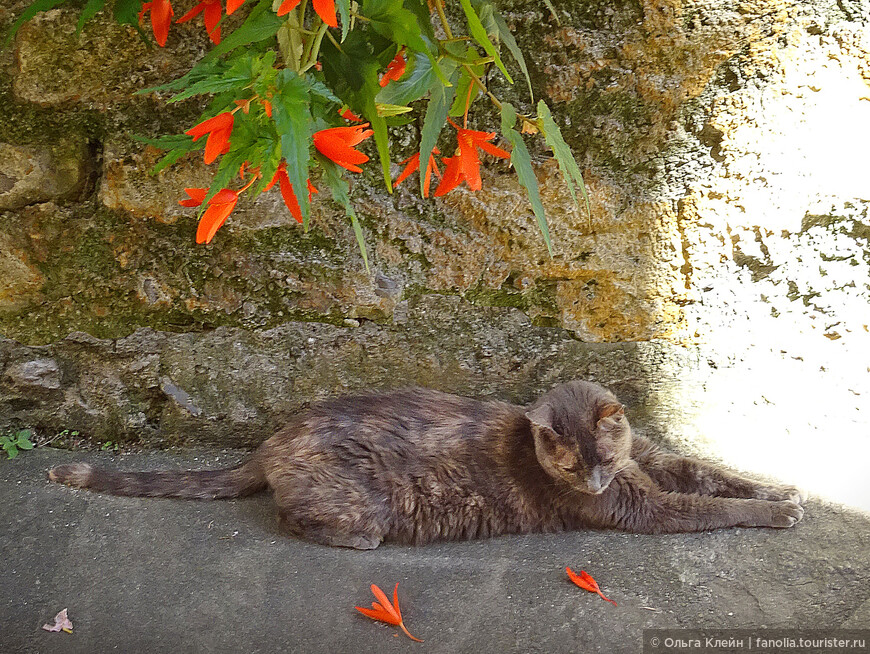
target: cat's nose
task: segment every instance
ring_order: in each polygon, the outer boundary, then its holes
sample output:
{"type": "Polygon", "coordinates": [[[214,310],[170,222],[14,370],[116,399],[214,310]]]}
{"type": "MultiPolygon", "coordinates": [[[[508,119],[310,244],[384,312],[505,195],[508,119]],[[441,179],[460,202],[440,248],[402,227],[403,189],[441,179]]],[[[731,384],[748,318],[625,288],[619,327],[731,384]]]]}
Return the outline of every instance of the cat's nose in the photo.
{"type": "Polygon", "coordinates": [[[600,466],[595,466],[592,471],[587,481],[587,487],[591,493],[598,494],[603,491],[606,485],[603,481],[600,466]]]}

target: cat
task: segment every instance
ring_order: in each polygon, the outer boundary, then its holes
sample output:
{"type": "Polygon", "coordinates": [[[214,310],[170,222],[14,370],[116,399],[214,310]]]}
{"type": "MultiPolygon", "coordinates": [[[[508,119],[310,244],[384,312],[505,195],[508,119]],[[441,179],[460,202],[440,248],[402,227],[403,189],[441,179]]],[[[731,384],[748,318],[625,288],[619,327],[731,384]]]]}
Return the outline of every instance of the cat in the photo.
{"type": "Polygon", "coordinates": [[[802,519],[806,494],[794,487],[763,484],[734,474],[714,464],[665,452],[647,439],[633,434],[620,401],[607,389],[583,380],[558,385],[527,408],[496,401],[484,402],[422,388],[328,400],[304,412],[260,446],[247,461],[231,469],[199,471],[116,472],[77,463],[56,466],[47,473],[51,481],[120,495],[209,499],[239,497],[272,487],[281,524],[292,534],[331,546],[372,549],[384,541],[418,545],[438,540],[476,539],[511,533],[551,532],[587,528],[613,528],[636,533],[682,533],[729,527],[790,527],[802,519]]]}

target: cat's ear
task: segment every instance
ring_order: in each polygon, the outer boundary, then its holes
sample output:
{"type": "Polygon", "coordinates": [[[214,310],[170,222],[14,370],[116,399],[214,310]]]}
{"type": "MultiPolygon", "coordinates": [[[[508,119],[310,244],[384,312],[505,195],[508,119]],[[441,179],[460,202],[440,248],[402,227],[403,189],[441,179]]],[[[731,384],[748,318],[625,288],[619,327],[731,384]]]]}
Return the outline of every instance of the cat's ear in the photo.
{"type": "Polygon", "coordinates": [[[624,419],[624,406],[618,403],[609,403],[600,407],[597,414],[597,426],[603,429],[612,428],[622,423],[624,419]]]}
{"type": "Polygon", "coordinates": [[[552,430],[552,409],[550,405],[545,403],[526,412],[526,418],[531,422],[534,427],[552,430]]]}

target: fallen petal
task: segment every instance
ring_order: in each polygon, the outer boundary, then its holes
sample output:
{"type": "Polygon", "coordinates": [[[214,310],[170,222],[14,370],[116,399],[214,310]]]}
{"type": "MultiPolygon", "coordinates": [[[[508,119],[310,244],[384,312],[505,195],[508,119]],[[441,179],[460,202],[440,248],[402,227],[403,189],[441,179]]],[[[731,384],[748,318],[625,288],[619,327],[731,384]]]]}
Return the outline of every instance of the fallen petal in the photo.
{"type": "Polygon", "coordinates": [[[73,625],[67,614],[68,609],[65,608],[56,615],[54,619],[55,623],[54,625],[44,624],[41,629],[51,632],[57,632],[64,631],[68,633],[72,633],[73,625]]]}

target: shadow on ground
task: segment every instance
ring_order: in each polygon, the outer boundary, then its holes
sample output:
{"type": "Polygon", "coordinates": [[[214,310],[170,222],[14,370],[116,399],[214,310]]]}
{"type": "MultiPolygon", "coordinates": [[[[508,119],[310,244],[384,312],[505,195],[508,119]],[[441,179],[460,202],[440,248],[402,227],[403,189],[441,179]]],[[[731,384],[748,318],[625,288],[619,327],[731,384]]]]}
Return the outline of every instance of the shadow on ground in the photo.
{"type": "Polygon", "coordinates": [[[233,463],[240,455],[222,452],[112,456],[40,449],[0,463],[0,503],[6,516],[0,539],[4,568],[0,604],[0,651],[5,653],[198,652],[219,653],[425,651],[442,652],[640,652],[643,628],[870,627],[870,515],[810,500],[804,520],[791,530],[735,529],[689,535],[639,536],[608,531],[507,537],[469,543],[447,543],[418,548],[385,545],[370,553],[328,548],[281,536],[268,494],[238,501],[200,502],[110,497],[48,484],[44,471],[54,464],[84,459],[130,469],[168,466],[207,467],[233,463]],[[369,583],[389,590],[397,582],[406,625],[426,643],[414,644],[388,626],[371,622],[352,609],[371,602],[369,583]],[[565,565],[591,572],[618,608],[573,586],[564,574],[565,565]],[[72,634],[44,632],[40,626],[66,607],[75,626],[72,634]]]}

